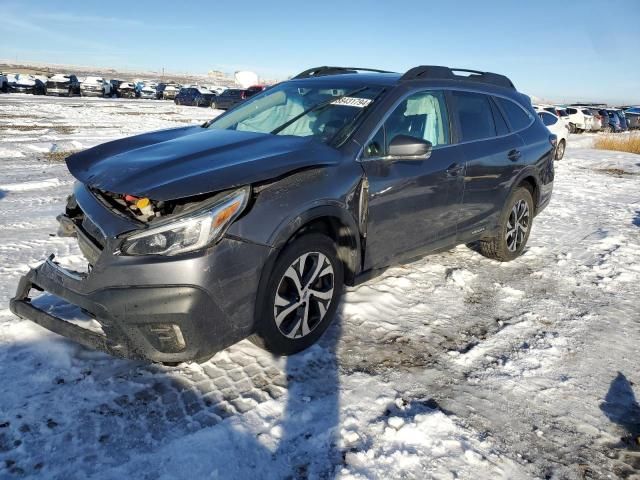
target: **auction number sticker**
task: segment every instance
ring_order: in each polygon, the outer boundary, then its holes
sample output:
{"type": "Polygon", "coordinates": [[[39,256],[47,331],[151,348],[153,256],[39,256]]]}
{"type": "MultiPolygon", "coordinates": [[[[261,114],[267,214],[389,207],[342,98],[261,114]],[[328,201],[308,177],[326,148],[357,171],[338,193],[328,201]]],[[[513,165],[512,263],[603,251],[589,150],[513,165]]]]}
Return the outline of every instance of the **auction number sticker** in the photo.
{"type": "Polygon", "coordinates": [[[331,102],[331,104],[336,105],[350,106],[358,108],[363,108],[367,106],[371,103],[371,99],[358,98],[354,97],[342,97],[331,102]]]}

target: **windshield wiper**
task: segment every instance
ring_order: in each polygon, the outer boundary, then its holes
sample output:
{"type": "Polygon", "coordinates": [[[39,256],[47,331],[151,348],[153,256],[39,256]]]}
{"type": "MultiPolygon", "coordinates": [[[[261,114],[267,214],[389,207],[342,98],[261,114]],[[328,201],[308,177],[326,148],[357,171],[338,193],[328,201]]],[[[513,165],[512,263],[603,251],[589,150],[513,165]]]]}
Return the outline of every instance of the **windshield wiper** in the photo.
{"type": "Polygon", "coordinates": [[[326,107],[336,101],[342,98],[348,97],[356,94],[368,89],[370,87],[362,87],[355,90],[345,93],[344,95],[333,97],[312,106],[292,118],[269,133],[276,135],[312,111],[319,110],[326,107]]]}

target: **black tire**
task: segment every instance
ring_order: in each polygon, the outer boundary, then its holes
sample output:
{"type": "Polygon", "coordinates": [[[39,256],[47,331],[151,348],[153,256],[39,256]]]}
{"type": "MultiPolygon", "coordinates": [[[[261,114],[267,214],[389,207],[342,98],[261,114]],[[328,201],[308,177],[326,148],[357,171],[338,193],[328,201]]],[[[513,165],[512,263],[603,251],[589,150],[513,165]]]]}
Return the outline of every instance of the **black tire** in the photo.
{"type": "Polygon", "coordinates": [[[564,139],[561,139],[558,143],[557,150],[556,148],[555,160],[561,160],[564,156],[565,151],[566,147],[566,143],[564,139]]]}
{"type": "MultiPolygon", "coordinates": [[[[257,297],[255,319],[256,332],[248,339],[260,347],[276,355],[291,355],[308,348],[318,340],[333,320],[342,294],[344,282],[342,262],[338,258],[335,242],[324,234],[310,233],[296,239],[284,248],[276,260],[267,277],[260,282],[260,290],[257,297]],[[300,283],[304,287],[307,278],[311,277],[302,297],[283,298],[287,292],[285,286],[296,287],[287,274],[293,269],[298,274],[295,265],[299,265],[299,261],[305,254],[309,254],[302,269],[303,274],[300,283]],[[310,288],[319,289],[314,282],[325,282],[322,293],[329,293],[328,280],[332,274],[332,289],[330,301],[320,300],[309,294],[310,288]],[[333,271],[324,275],[328,268],[324,262],[317,270],[322,254],[329,263],[333,271]],[[298,319],[298,315],[305,316],[308,320],[303,323],[311,329],[305,335],[303,326],[298,319]],[[281,300],[291,301],[289,305],[276,306],[276,295],[281,300]],[[291,326],[290,336],[302,335],[295,338],[285,335],[288,326],[291,326]],[[284,319],[278,327],[275,319],[282,315],[284,319]],[[322,304],[326,311],[323,316],[318,304],[322,304]],[[305,275],[307,271],[311,273],[317,271],[317,276],[305,275]],[[297,308],[290,310],[297,304],[297,308]],[[288,309],[291,313],[285,314],[288,309]],[[309,270],[305,269],[309,264],[309,270]]],[[[288,288],[292,290],[300,292],[297,288],[288,288]]]]}
{"type": "Polygon", "coordinates": [[[524,187],[518,187],[510,196],[506,203],[499,220],[499,235],[493,238],[483,239],[468,246],[487,258],[503,262],[511,261],[520,256],[524,250],[531,231],[534,209],[532,194],[528,188],[524,187]],[[519,222],[515,225],[515,240],[513,235],[508,236],[508,231],[513,219],[512,213],[520,202],[525,202],[528,209],[528,213],[526,221],[526,232],[522,235],[522,230],[518,228],[519,222]],[[516,242],[515,249],[513,243],[509,243],[509,238],[516,242]]]}
{"type": "Polygon", "coordinates": [[[212,109],[216,109],[216,105],[215,101],[212,100],[210,104],[210,106],[212,109]]]}

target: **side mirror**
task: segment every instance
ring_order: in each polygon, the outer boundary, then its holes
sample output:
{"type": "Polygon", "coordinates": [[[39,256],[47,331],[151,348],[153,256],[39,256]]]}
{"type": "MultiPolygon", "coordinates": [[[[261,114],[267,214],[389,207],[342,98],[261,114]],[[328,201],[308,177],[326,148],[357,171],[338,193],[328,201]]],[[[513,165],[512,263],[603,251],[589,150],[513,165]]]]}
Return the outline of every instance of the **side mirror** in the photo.
{"type": "Polygon", "coordinates": [[[389,159],[408,160],[423,160],[429,158],[432,150],[432,143],[426,140],[419,138],[406,135],[397,135],[391,141],[388,148],[388,155],[389,159]]]}

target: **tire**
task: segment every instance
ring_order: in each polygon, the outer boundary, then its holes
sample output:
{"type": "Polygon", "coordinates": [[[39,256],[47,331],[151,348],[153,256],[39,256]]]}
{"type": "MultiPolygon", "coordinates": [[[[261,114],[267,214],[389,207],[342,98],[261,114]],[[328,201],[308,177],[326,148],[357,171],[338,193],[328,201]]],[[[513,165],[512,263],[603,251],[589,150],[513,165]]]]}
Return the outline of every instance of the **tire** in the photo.
{"type": "Polygon", "coordinates": [[[527,187],[518,187],[509,197],[500,216],[499,225],[499,235],[495,237],[481,240],[469,246],[485,257],[503,262],[511,261],[520,256],[524,250],[531,230],[533,217],[533,199],[531,193],[527,187]],[[515,229],[511,229],[515,214],[522,215],[516,223],[515,229]],[[527,209],[526,213],[519,209],[524,204],[527,209]],[[508,234],[515,230],[516,234],[508,234]],[[524,233],[522,227],[527,228],[524,233]]]}
{"type": "Polygon", "coordinates": [[[566,143],[564,139],[561,139],[558,144],[556,151],[555,158],[555,160],[561,160],[564,156],[565,151],[566,147],[566,143]]]}
{"type": "Polygon", "coordinates": [[[275,262],[267,277],[260,282],[260,290],[257,297],[255,319],[256,333],[248,339],[260,347],[276,355],[291,355],[308,348],[318,340],[334,319],[343,289],[343,266],[337,255],[335,242],[323,234],[311,233],[301,236],[285,247],[275,262]]]}
{"type": "Polygon", "coordinates": [[[212,109],[216,109],[216,105],[215,101],[212,100],[210,104],[210,108],[212,109]]]}

